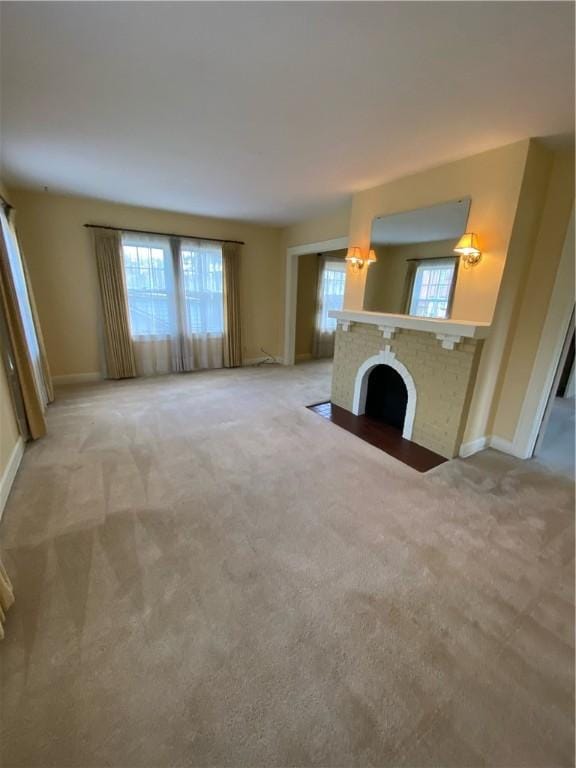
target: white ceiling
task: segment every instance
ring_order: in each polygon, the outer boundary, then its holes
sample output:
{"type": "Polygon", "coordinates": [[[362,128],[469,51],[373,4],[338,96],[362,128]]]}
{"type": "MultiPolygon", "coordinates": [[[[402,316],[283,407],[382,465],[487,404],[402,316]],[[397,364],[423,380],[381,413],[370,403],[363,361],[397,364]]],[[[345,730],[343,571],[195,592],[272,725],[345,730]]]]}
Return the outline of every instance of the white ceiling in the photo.
{"type": "Polygon", "coordinates": [[[187,212],[280,223],[320,213],[357,191],[417,170],[531,136],[563,135],[573,130],[574,6],[568,2],[204,3],[2,2],[2,171],[9,182],[187,212]]]}
{"type": "Polygon", "coordinates": [[[377,218],[373,220],[371,239],[373,245],[387,245],[417,243],[437,241],[452,239],[457,240],[466,230],[466,226],[470,205],[470,198],[451,202],[377,218]]]}

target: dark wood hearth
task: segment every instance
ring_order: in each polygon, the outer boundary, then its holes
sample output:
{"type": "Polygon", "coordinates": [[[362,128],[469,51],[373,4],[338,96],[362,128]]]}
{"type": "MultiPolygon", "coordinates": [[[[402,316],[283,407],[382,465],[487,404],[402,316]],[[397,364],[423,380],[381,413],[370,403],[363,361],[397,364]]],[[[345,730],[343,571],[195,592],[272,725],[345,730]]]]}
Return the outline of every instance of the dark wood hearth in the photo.
{"type": "Polygon", "coordinates": [[[321,402],[307,407],[312,411],[335,424],[420,472],[426,472],[448,460],[444,457],[413,442],[403,438],[400,430],[366,415],[357,416],[344,409],[329,402],[321,402]]]}

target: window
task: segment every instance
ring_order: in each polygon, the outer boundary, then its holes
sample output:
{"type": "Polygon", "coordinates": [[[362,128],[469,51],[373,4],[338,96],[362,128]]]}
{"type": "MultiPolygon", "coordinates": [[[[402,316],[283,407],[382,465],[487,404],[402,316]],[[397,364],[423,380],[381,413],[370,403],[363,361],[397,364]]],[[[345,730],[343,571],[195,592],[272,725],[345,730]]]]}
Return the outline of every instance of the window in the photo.
{"type": "Polygon", "coordinates": [[[414,276],[411,293],[409,311],[410,315],[433,318],[444,318],[448,317],[456,266],[456,259],[441,260],[422,262],[417,266],[414,276]]]}
{"type": "Polygon", "coordinates": [[[5,245],[10,273],[12,278],[18,308],[26,342],[32,365],[34,381],[39,398],[43,405],[48,402],[48,398],[42,368],[39,344],[26,281],[26,277],[16,235],[4,212],[0,208],[0,220],[1,234],[5,245]]]}
{"type": "Polygon", "coordinates": [[[123,237],[123,253],[131,332],[133,337],[150,336],[169,336],[175,329],[175,321],[172,254],[169,241],[127,237],[123,237]]]}
{"type": "Polygon", "coordinates": [[[182,241],[128,233],[122,236],[122,241],[131,333],[134,338],[168,338],[180,333],[186,336],[223,333],[223,279],[221,246],[209,243],[182,241]]]}
{"type": "Polygon", "coordinates": [[[185,302],[186,324],[191,333],[223,333],[223,276],[221,247],[203,246],[185,241],[181,245],[181,267],[185,302]]]}
{"type": "Polygon", "coordinates": [[[318,299],[318,329],[322,332],[332,332],[336,330],[337,322],[334,318],[330,318],[328,313],[333,310],[341,310],[343,305],[346,275],[346,262],[342,259],[327,259],[324,263],[320,278],[320,287],[318,299]]]}

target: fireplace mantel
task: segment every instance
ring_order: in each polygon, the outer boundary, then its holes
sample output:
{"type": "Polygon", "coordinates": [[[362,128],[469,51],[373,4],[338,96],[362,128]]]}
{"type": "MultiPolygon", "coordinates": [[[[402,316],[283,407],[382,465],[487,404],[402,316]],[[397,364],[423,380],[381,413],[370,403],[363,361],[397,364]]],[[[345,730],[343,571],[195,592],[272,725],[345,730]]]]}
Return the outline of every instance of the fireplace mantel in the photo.
{"type": "Polygon", "coordinates": [[[329,311],[329,317],[336,319],[339,327],[344,331],[348,331],[351,324],[358,323],[377,326],[385,339],[392,339],[397,329],[405,329],[434,334],[444,349],[450,350],[463,339],[484,339],[488,335],[490,324],[484,322],[447,320],[426,318],[399,314],[383,313],[359,310],[329,311]]]}

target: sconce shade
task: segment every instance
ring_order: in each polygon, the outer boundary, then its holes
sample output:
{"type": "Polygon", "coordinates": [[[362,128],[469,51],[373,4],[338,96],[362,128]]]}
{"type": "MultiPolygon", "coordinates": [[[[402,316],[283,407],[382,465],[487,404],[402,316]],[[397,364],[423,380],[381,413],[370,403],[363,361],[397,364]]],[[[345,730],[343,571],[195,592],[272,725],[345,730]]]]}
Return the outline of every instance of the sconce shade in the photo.
{"type": "Polygon", "coordinates": [[[367,264],[376,263],[377,259],[374,249],[370,249],[367,260],[367,264]]]}
{"type": "Polygon", "coordinates": [[[477,237],[475,233],[464,233],[456,245],[453,250],[457,253],[459,253],[465,256],[479,256],[480,252],[478,245],[477,237]]]}
{"type": "Polygon", "coordinates": [[[346,261],[353,263],[351,264],[356,264],[362,262],[361,251],[360,247],[350,247],[347,252],[346,261]]]}

